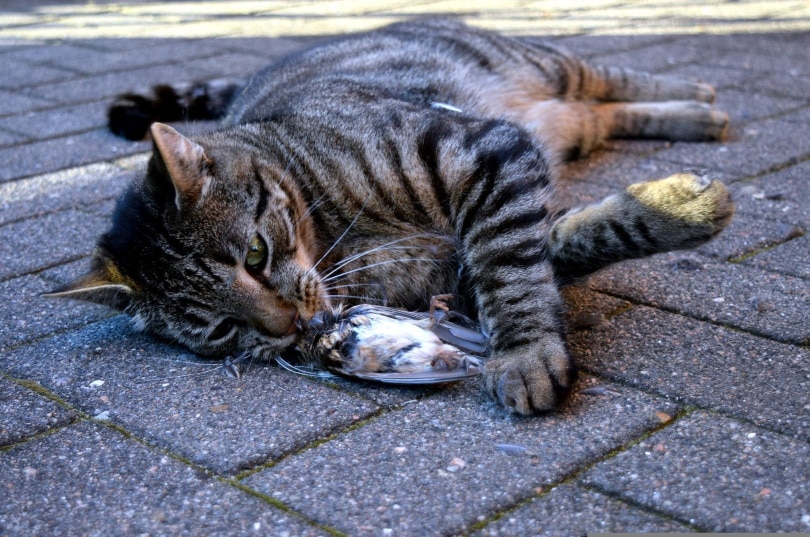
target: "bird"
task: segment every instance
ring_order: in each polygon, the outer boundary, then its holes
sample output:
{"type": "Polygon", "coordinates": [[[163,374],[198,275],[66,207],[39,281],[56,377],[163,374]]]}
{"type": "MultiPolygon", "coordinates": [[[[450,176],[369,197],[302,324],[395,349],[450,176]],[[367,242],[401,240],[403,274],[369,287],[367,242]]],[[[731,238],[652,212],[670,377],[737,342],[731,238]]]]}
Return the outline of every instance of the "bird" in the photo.
{"type": "Polygon", "coordinates": [[[277,357],[279,365],[300,373],[313,374],[319,370],[325,370],[342,376],[393,384],[432,384],[458,381],[476,376],[482,372],[482,362],[472,354],[484,355],[488,338],[465,316],[450,311],[445,302],[452,295],[438,295],[431,300],[430,312],[414,312],[376,305],[362,304],[351,307],[338,306],[319,312],[310,320],[297,344],[297,349],[304,367],[289,363],[285,358],[277,357]],[[460,319],[466,326],[449,321],[451,317],[460,319]]]}

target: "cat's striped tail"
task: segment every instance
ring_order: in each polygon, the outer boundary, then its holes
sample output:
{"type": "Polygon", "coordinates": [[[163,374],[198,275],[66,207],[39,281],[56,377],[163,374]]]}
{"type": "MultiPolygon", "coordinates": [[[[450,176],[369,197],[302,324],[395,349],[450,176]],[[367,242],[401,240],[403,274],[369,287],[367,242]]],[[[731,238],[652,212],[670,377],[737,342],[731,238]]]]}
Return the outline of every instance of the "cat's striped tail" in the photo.
{"type": "Polygon", "coordinates": [[[140,140],[145,137],[151,124],[155,122],[168,122],[188,120],[207,120],[218,119],[224,116],[229,106],[244,84],[240,81],[228,80],[216,80],[212,81],[175,85],[159,85],[152,87],[150,95],[128,93],[119,95],[108,110],[108,127],[114,134],[132,140],[140,140]]]}

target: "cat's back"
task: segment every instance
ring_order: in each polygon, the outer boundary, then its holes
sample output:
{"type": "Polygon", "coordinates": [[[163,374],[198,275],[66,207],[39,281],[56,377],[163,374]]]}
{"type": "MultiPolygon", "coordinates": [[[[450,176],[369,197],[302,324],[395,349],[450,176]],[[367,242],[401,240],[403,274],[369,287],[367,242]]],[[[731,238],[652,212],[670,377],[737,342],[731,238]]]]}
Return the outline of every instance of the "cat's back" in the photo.
{"type": "Polygon", "coordinates": [[[321,44],[270,66],[253,77],[234,102],[225,121],[231,125],[267,119],[280,110],[315,105],[320,102],[338,103],[344,98],[348,103],[369,102],[392,99],[423,106],[436,102],[465,104],[476,99],[487,78],[500,79],[509,75],[510,71],[533,61],[541,63],[546,55],[561,56],[562,52],[550,47],[531,45],[515,39],[471,27],[452,19],[424,19],[395,24],[370,32],[341,38],[321,44]]]}

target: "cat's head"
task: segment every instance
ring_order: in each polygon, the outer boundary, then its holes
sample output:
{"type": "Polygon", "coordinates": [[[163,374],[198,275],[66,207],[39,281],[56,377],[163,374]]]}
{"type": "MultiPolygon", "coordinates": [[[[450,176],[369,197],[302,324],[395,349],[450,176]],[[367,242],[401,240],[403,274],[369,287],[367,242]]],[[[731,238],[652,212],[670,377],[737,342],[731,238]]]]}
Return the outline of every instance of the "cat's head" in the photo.
{"type": "Polygon", "coordinates": [[[256,356],[269,357],[295,342],[297,327],[326,305],[321,283],[314,267],[314,240],[312,224],[299,191],[286,177],[285,170],[266,161],[258,152],[239,140],[239,130],[205,136],[193,142],[166,125],[154,124],[151,130],[155,148],[145,175],[133,183],[118,201],[110,230],[100,237],[89,273],[53,291],[50,296],[73,298],[105,304],[129,313],[139,327],[185,345],[200,354],[220,355],[247,349],[256,356]]]}

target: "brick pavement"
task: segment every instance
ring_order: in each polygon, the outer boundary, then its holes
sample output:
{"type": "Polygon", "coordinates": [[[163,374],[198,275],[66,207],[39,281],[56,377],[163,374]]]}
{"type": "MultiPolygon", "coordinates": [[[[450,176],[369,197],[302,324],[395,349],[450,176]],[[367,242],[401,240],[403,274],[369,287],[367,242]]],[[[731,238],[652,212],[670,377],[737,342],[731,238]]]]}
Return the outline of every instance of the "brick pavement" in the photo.
{"type": "Polygon", "coordinates": [[[134,2],[127,4],[11,0],[0,11],[0,295],[0,492],[0,535],[158,534],[379,535],[471,534],[480,535],[580,535],[590,531],[810,531],[810,275],[808,271],[810,215],[810,65],[809,2],[723,1],[690,7],[666,1],[594,0],[578,2],[504,1],[495,9],[480,1],[346,1],[134,2]],[[730,185],[739,209],[735,221],[719,240],[701,248],[622,264],[567,292],[572,316],[598,320],[570,335],[571,348],[585,373],[580,387],[607,386],[603,395],[577,394],[561,412],[529,419],[507,416],[472,383],[439,388],[387,388],[341,381],[313,381],[270,366],[255,366],[237,382],[184,350],[132,332],[124,318],[101,307],[40,299],[36,295],[80,273],[117,195],[144,162],[148,144],[125,142],[104,131],[104,106],[115,93],[164,81],[246,74],[320,36],[373,27],[408,16],[451,14],[517,35],[546,36],[596,61],[705,80],[718,87],[718,106],[732,114],[731,138],[725,143],[616,142],[590,159],[569,165],[567,202],[588,202],[634,181],[662,177],[687,167],[706,168],[730,185]],[[526,447],[504,451],[500,443],[526,447]]]}

